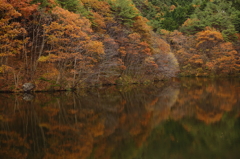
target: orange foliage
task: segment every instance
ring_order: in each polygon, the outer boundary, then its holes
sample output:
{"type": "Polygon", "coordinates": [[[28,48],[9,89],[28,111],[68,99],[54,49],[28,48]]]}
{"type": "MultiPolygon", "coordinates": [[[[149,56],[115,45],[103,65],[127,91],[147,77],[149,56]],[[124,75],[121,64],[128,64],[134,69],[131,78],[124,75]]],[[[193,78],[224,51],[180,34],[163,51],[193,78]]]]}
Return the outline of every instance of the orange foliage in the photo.
{"type": "Polygon", "coordinates": [[[99,13],[105,16],[110,16],[111,11],[110,8],[109,4],[108,3],[104,1],[94,0],[81,0],[82,3],[88,7],[89,7],[93,9],[94,9],[94,11],[99,13]]]}
{"type": "Polygon", "coordinates": [[[196,34],[197,36],[196,40],[198,41],[196,45],[196,48],[203,49],[210,49],[217,45],[218,43],[223,41],[223,39],[222,34],[218,31],[217,31],[214,29],[208,27],[205,31],[202,31],[196,34]]]}
{"type": "Polygon", "coordinates": [[[20,12],[24,18],[29,18],[29,16],[30,16],[34,13],[32,12],[36,12],[39,4],[31,4],[32,0],[7,0],[10,4],[20,12]]]}
{"type": "Polygon", "coordinates": [[[126,56],[126,52],[124,47],[120,47],[118,50],[120,54],[122,57],[126,56]]]}
{"type": "MultiPolygon", "coordinates": [[[[66,67],[71,68],[72,71],[67,72],[71,77],[68,78],[68,81],[72,81],[73,85],[75,85],[74,81],[75,81],[80,70],[85,70],[93,68],[94,64],[98,62],[101,58],[104,53],[104,48],[102,42],[94,40],[92,40],[93,36],[91,36],[92,31],[90,21],[82,17],[78,14],[72,13],[59,7],[55,7],[51,12],[58,18],[53,22],[49,25],[44,25],[46,39],[50,49],[45,51],[47,53],[46,56],[41,56],[38,61],[47,62],[45,61],[54,62],[58,62],[59,66],[58,69],[64,71],[66,67]]],[[[60,75],[63,76],[63,74],[60,75]]]]}
{"type": "Polygon", "coordinates": [[[192,56],[189,60],[190,63],[193,64],[200,66],[203,64],[203,61],[200,55],[196,55],[196,54],[192,56]]]}
{"type": "Polygon", "coordinates": [[[93,57],[94,54],[96,58],[97,57],[104,52],[102,43],[97,41],[92,41],[90,36],[89,35],[92,31],[90,27],[90,23],[86,18],[82,18],[77,14],[72,13],[68,11],[58,7],[56,7],[52,12],[56,15],[58,16],[58,20],[56,22],[52,22],[49,26],[45,25],[44,27],[47,38],[47,43],[51,45],[52,49],[48,51],[49,54],[53,54],[57,55],[55,60],[61,60],[75,58],[82,59],[83,57],[83,52],[87,50],[87,56],[93,57]]]}
{"type": "Polygon", "coordinates": [[[95,23],[97,23],[94,25],[98,25],[95,27],[99,30],[96,31],[103,33],[105,33],[105,30],[104,30],[106,27],[106,22],[105,24],[104,19],[100,14],[93,12],[94,22],[95,23]]]}
{"type": "Polygon", "coordinates": [[[148,20],[145,18],[141,16],[137,16],[135,19],[135,21],[133,25],[134,31],[139,33],[141,35],[147,40],[150,39],[151,34],[150,36],[150,34],[152,30],[150,26],[148,25],[147,24],[148,20]]]}
{"type": "Polygon", "coordinates": [[[224,42],[222,34],[214,28],[206,27],[205,31],[198,32],[195,36],[191,36],[187,37],[175,31],[171,33],[167,33],[165,38],[169,41],[181,67],[181,75],[186,76],[190,75],[199,76],[220,75],[234,75],[238,72],[240,68],[238,55],[236,49],[235,51],[236,47],[234,48],[232,43],[228,42],[224,42]]]}
{"type": "Polygon", "coordinates": [[[239,63],[236,61],[238,61],[236,57],[237,56],[237,52],[238,51],[234,50],[232,43],[228,42],[224,43],[221,43],[218,47],[214,47],[213,51],[212,49],[213,55],[213,60],[215,68],[215,71],[224,73],[228,73],[230,74],[236,72],[240,67],[237,63],[239,63]]]}
{"type": "Polygon", "coordinates": [[[1,19],[0,20],[0,57],[13,56],[20,53],[23,48],[23,44],[26,43],[27,39],[19,39],[15,37],[19,36],[22,36],[26,34],[26,30],[22,27],[21,27],[20,23],[16,22],[10,22],[11,20],[20,16],[22,15],[14,9],[12,5],[2,0],[1,0],[0,7],[0,12],[5,13],[1,19]]]}
{"type": "Polygon", "coordinates": [[[88,54],[92,57],[95,57],[96,59],[100,57],[100,55],[104,54],[104,51],[102,42],[98,41],[93,41],[89,42],[86,46],[86,50],[88,54]]]}

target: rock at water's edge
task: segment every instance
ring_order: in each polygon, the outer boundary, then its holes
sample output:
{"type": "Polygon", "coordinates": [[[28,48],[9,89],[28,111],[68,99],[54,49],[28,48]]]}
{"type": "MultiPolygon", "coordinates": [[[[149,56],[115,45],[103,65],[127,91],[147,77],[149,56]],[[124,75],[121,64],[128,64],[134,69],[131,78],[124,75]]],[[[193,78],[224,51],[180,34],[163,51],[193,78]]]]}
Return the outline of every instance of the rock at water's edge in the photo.
{"type": "Polygon", "coordinates": [[[35,85],[31,83],[24,83],[22,87],[23,89],[23,91],[27,92],[28,91],[32,91],[35,87],[35,85]]]}

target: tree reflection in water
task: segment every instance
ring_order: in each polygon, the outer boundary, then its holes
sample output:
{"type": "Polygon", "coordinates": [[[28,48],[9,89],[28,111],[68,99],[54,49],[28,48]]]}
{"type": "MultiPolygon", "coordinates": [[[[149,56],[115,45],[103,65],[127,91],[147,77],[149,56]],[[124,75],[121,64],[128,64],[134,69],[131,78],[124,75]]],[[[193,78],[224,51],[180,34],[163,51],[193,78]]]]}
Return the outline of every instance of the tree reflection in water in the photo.
{"type": "Polygon", "coordinates": [[[239,103],[240,82],[236,79],[224,80],[194,79],[187,78],[182,79],[178,82],[159,83],[151,85],[133,85],[126,87],[105,87],[98,89],[94,89],[82,90],[78,92],[35,93],[30,100],[24,100],[27,95],[17,94],[0,94],[0,146],[0,158],[57,158],[106,159],[140,159],[144,158],[148,159],[155,158],[192,158],[193,154],[197,158],[237,158],[239,154],[240,142],[240,114],[239,103]]]}

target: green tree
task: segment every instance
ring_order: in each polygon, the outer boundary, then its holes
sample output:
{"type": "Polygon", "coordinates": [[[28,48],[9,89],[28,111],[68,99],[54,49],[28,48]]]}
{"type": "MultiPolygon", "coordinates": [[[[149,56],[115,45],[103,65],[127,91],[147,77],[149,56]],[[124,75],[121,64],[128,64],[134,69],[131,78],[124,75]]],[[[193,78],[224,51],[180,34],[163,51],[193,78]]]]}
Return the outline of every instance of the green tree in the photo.
{"type": "Polygon", "coordinates": [[[178,7],[172,11],[168,11],[163,17],[165,19],[161,20],[159,28],[165,29],[171,31],[178,29],[189,17],[194,11],[194,7],[190,4],[183,7],[178,7]]]}
{"type": "Polygon", "coordinates": [[[235,11],[233,17],[233,21],[232,21],[235,28],[238,33],[240,33],[240,10],[236,10],[238,11],[235,11]]]}
{"type": "Polygon", "coordinates": [[[80,10],[81,8],[81,6],[79,0],[57,0],[57,1],[61,6],[63,8],[68,10],[72,12],[76,12],[80,10]]]}
{"type": "Polygon", "coordinates": [[[195,8],[191,5],[193,0],[161,0],[163,1],[155,0],[150,0],[142,2],[141,2],[134,0],[133,2],[135,3],[138,8],[142,13],[143,16],[150,20],[149,24],[153,27],[154,31],[158,31],[160,29],[164,29],[169,30],[171,31],[179,28],[184,22],[193,12],[195,8]]]}
{"type": "Polygon", "coordinates": [[[124,24],[129,25],[131,26],[134,22],[134,18],[140,15],[140,13],[139,11],[135,6],[131,0],[117,0],[115,1],[109,0],[109,4],[111,5],[112,9],[115,13],[116,17],[116,19],[122,21],[123,23],[124,24]]]}
{"type": "Polygon", "coordinates": [[[44,8],[48,6],[50,6],[49,0],[33,0],[30,2],[35,3],[40,3],[40,7],[44,8]]]}
{"type": "Polygon", "coordinates": [[[216,0],[212,2],[207,2],[206,7],[202,8],[200,7],[195,10],[194,14],[191,15],[192,22],[191,25],[183,25],[180,30],[185,33],[190,34],[194,34],[205,29],[205,27],[209,26],[214,28],[218,30],[222,33],[225,40],[232,41],[235,39],[235,35],[236,31],[235,27],[238,22],[237,23],[236,21],[234,26],[234,18],[236,20],[238,11],[233,7],[232,6],[232,2],[224,1],[220,0],[216,0]]]}

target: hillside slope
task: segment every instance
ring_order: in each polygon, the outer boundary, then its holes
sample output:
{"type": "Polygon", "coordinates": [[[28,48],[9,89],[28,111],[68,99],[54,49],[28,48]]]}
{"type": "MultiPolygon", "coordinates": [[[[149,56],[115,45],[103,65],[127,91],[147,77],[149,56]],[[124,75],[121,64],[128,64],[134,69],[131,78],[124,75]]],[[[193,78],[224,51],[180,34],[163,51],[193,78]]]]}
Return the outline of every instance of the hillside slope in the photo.
{"type": "Polygon", "coordinates": [[[170,46],[154,32],[148,24],[148,20],[141,16],[140,12],[130,0],[68,0],[64,1],[60,0],[0,0],[0,37],[0,91],[21,91],[22,84],[29,82],[36,84],[36,90],[58,90],[75,89],[79,87],[95,85],[110,84],[140,83],[163,79],[176,76],[178,69],[178,63],[175,57],[170,50],[170,46]]]}

